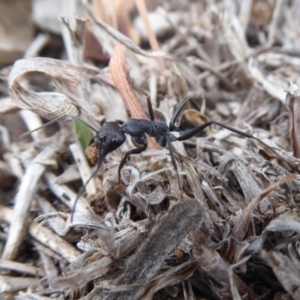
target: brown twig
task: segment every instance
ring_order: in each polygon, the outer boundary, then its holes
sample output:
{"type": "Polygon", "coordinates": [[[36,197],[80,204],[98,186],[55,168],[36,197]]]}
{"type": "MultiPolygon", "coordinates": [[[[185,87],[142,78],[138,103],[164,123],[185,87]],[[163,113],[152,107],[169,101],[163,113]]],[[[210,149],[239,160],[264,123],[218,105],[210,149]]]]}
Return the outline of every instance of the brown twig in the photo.
{"type": "MultiPolygon", "coordinates": [[[[135,118],[144,119],[148,119],[145,113],[139,103],[133,91],[133,90],[128,81],[128,77],[126,68],[125,63],[125,57],[124,53],[126,48],[121,44],[117,44],[115,50],[114,54],[111,58],[109,66],[112,79],[116,87],[122,96],[125,102],[129,109],[131,116],[135,118]]],[[[162,149],[153,138],[148,137],[148,148],[151,149],[162,149]]]]}

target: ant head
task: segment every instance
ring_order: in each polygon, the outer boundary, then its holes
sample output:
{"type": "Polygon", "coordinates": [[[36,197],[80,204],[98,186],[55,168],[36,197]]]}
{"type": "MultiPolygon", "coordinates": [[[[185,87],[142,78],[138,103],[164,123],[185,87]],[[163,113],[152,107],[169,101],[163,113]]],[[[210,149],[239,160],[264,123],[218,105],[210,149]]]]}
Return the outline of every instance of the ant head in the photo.
{"type": "MultiPolygon", "coordinates": [[[[209,122],[209,119],[203,115],[203,114],[198,111],[194,109],[186,109],[182,114],[182,115],[179,126],[179,130],[183,132],[192,129],[196,128],[201,125],[207,122],[209,122]]],[[[204,137],[210,134],[211,130],[211,126],[208,126],[202,131],[195,136],[198,137],[204,137]]]]}
{"type": "Polygon", "coordinates": [[[97,133],[90,141],[88,148],[86,150],[86,154],[91,163],[95,164],[98,160],[100,155],[100,161],[109,153],[115,150],[121,146],[125,141],[126,137],[120,126],[120,122],[104,122],[101,128],[97,133]]]}
{"type": "Polygon", "coordinates": [[[103,158],[109,153],[115,150],[119,147],[125,142],[126,138],[124,133],[121,128],[122,121],[118,121],[114,122],[103,122],[102,126],[95,136],[90,140],[89,145],[85,151],[88,158],[93,164],[97,164],[96,168],[90,177],[84,185],[77,196],[74,205],[72,209],[71,220],[72,222],[73,215],[77,201],[84,191],[87,185],[93,177],[95,177],[101,166],[103,158]]]}

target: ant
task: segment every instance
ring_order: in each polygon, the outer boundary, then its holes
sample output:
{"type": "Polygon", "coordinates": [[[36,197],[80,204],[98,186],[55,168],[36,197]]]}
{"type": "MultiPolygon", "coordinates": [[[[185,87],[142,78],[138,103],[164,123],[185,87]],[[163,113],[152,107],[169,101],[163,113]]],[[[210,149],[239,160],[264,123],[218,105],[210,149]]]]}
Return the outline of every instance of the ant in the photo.
{"type": "MultiPolygon", "coordinates": [[[[90,140],[89,147],[93,146],[96,150],[97,160],[94,159],[94,163],[97,161],[97,168],[90,178],[93,178],[100,168],[103,158],[108,154],[120,147],[126,141],[126,134],[130,135],[136,143],[143,146],[127,151],[122,159],[118,169],[118,178],[120,182],[120,174],[121,170],[125,164],[128,157],[133,154],[139,154],[147,149],[147,135],[154,138],[161,147],[168,146],[173,166],[177,173],[177,166],[175,160],[171,143],[175,141],[184,141],[194,137],[205,137],[210,133],[212,124],[215,124],[240,135],[260,141],[252,135],[230,127],[218,122],[207,119],[199,110],[193,109],[188,109],[183,112],[178,126],[175,125],[178,117],[189,100],[194,106],[198,108],[194,101],[190,97],[185,98],[175,111],[170,121],[169,126],[164,122],[160,121],[155,121],[154,112],[150,98],[146,96],[150,120],[146,119],[138,119],[132,118],[125,122],[119,120],[112,122],[104,122],[99,131],[94,129],[89,126],[97,134],[90,140]],[[183,132],[178,138],[170,132],[183,132]]],[[[87,150],[86,153],[90,160],[93,159],[87,150]]]]}
{"type": "MultiPolygon", "coordinates": [[[[141,145],[141,147],[135,148],[126,152],[120,163],[118,170],[118,178],[120,182],[120,174],[122,169],[125,164],[128,157],[133,154],[139,154],[147,149],[147,135],[154,138],[160,146],[164,147],[168,146],[172,162],[178,178],[178,172],[171,143],[175,141],[184,141],[194,137],[205,137],[210,133],[211,125],[215,124],[240,135],[260,141],[252,135],[228,126],[218,122],[207,119],[199,110],[193,109],[188,109],[183,112],[178,127],[175,124],[185,105],[190,101],[194,107],[199,108],[190,97],[185,98],[175,111],[168,126],[165,122],[159,121],[155,121],[154,112],[150,98],[146,96],[150,121],[147,119],[138,119],[132,118],[127,121],[122,121],[118,120],[111,122],[104,122],[99,130],[97,130],[79,118],[71,115],[66,115],[51,121],[42,127],[62,119],[74,119],[84,124],[97,134],[90,140],[86,153],[91,162],[97,163],[96,169],[88,180],[80,190],[75,201],[72,211],[72,217],[77,202],[80,196],[84,191],[86,186],[92,178],[96,175],[100,168],[104,157],[118,148],[126,141],[126,134],[131,136],[137,144],[141,145]],[[172,132],[182,132],[180,136],[176,137],[172,132]]],[[[40,129],[40,127],[32,131],[40,129]]]]}

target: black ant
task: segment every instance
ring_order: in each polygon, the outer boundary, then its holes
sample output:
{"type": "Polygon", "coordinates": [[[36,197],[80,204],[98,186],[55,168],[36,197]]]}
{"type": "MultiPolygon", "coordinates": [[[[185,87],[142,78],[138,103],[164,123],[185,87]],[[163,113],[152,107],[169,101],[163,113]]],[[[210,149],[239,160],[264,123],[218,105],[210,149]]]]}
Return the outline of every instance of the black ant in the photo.
{"type": "MultiPolygon", "coordinates": [[[[175,111],[170,121],[169,126],[164,122],[155,120],[153,108],[149,97],[146,97],[147,101],[150,120],[144,119],[138,119],[132,118],[125,122],[119,120],[112,122],[104,122],[98,131],[77,117],[70,115],[64,116],[49,122],[46,125],[57,121],[61,119],[74,119],[83,123],[97,134],[90,140],[89,147],[94,147],[94,162],[98,162],[95,170],[79,192],[74,204],[73,211],[80,196],[91,179],[96,175],[100,168],[104,157],[118,148],[126,141],[126,134],[131,136],[137,144],[142,146],[126,152],[120,163],[118,170],[118,178],[120,182],[120,173],[128,157],[133,154],[139,154],[147,149],[147,135],[154,138],[160,146],[164,147],[168,146],[170,153],[172,163],[178,175],[177,167],[171,145],[175,141],[184,141],[194,137],[203,137],[208,135],[212,124],[215,124],[240,135],[260,141],[252,135],[230,127],[218,122],[209,120],[199,111],[195,109],[188,109],[183,112],[178,126],[175,125],[178,117],[189,100],[196,108],[197,106],[191,98],[185,98],[175,111]],[[178,138],[170,132],[183,132],[178,138]]],[[[93,160],[92,155],[88,159],[93,160]]],[[[34,131],[41,129],[37,127],[34,131]]],[[[88,157],[90,155],[86,152],[88,157]]]]}
{"type": "Polygon", "coordinates": [[[160,146],[164,147],[168,146],[173,166],[177,173],[177,166],[175,161],[171,143],[175,141],[184,141],[194,137],[203,137],[208,136],[212,123],[246,137],[260,141],[253,136],[215,121],[208,120],[202,113],[195,109],[188,109],[183,112],[178,127],[175,124],[179,115],[189,100],[196,108],[197,106],[191,98],[185,98],[175,111],[170,121],[169,126],[164,122],[155,120],[152,104],[148,96],[147,101],[150,120],[144,119],[138,119],[132,118],[125,122],[119,120],[112,122],[104,122],[99,131],[92,128],[97,134],[90,141],[89,146],[93,145],[96,149],[97,157],[97,166],[95,171],[91,178],[97,173],[101,165],[103,159],[106,155],[120,147],[126,141],[126,134],[130,135],[136,143],[142,146],[126,152],[120,163],[118,170],[118,178],[120,181],[120,173],[128,157],[133,154],[139,154],[147,149],[147,135],[154,138],[160,146]],[[183,132],[178,138],[170,132],[183,132]]]}

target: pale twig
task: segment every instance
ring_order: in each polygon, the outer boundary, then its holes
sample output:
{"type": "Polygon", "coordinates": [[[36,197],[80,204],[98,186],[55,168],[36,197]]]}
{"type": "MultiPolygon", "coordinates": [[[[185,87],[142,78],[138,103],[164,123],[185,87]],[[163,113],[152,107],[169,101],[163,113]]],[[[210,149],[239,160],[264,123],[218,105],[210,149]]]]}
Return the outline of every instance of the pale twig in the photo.
{"type": "MultiPolygon", "coordinates": [[[[36,241],[50,249],[54,253],[60,257],[64,258],[70,262],[74,261],[81,253],[70,244],[63,239],[56,235],[54,232],[47,228],[33,223],[29,228],[29,233],[34,239],[36,241]]],[[[0,220],[13,224],[13,219],[14,213],[12,209],[0,205],[0,220]]]]}
{"type": "Polygon", "coordinates": [[[273,82],[270,80],[271,76],[266,77],[260,69],[253,59],[250,59],[248,65],[248,69],[253,78],[256,82],[260,83],[266,92],[275,98],[279,99],[280,101],[284,103],[287,93],[284,89],[284,87],[278,84],[278,80],[276,83],[276,78],[272,76],[273,82]]]}
{"type": "Polygon", "coordinates": [[[18,292],[26,289],[29,287],[37,287],[40,285],[40,281],[38,278],[26,277],[20,277],[4,276],[0,276],[0,296],[4,294],[2,293],[7,293],[18,292]]]}
{"type": "Polygon", "coordinates": [[[19,112],[29,131],[34,141],[38,141],[46,137],[46,134],[43,128],[37,131],[33,131],[34,129],[42,127],[43,123],[42,122],[41,118],[35,113],[29,110],[22,110],[19,112]]]}
{"type": "MultiPolygon", "coordinates": [[[[77,198],[77,194],[72,191],[71,189],[64,185],[60,185],[56,183],[57,179],[57,178],[54,174],[50,172],[46,172],[44,176],[45,179],[50,189],[65,205],[71,209],[74,207],[74,204],[77,198]]],[[[85,202],[83,197],[80,197],[78,203],[77,202],[76,208],[83,212],[91,213],[91,209],[89,207],[85,202]]]]}
{"type": "Polygon", "coordinates": [[[38,56],[39,53],[42,49],[50,40],[50,35],[48,34],[40,34],[42,33],[38,34],[29,47],[26,51],[24,58],[28,58],[38,56]]]}
{"type": "Polygon", "coordinates": [[[71,262],[75,260],[81,253],[72,245],[60,237],[55,233],[49,229],[43,226],[39,226],[39,224],[32,224],[29,230],[29,234],[37,241],[42,244],[46,246],[54,252],[65,259],[69,262],[71,262]]]}
{"type": "Polygon", "coordinates": [[[235,91],[236,89],[236,87],[222,74],[213,67],[208,64],[205,62],[195,57],[188,57],[187,59],[190,63],[190,64],[209,71],[213,74],[225,85],[227,89],[231,91],[235,91]]]}
{"type": "MultiPolygon", "coordinates": [[[[241,64],[241,61],[236,59],[235,60],[229,61],[222,63],[217,66],[214,67],[214,70],[221,72],[236,66],[236,65],[241,64]]],[[[254,51],[250,54],[246,56],[246,57],[242,60],[246,62],[248,60],[254,57],[256,57],[263,53],[268,51],[272,49],[269,47],[264,47],[254,51]]],[[[199,75],[197,79],[202,80],[210,75],[212,73],[209,71],[205,71],[199,75]]]]}
{"type": "Polygon", "coordinates": [[[242,28],[244,32],[245,34],[251,17],[251,9],[253,4],[253,0],[245,0],[240,2],[240,7],[239,20],[242,28]]]}
{"type": "Polygon", "coordinates": [[[235,238],[240,241],[242,241],[247,231],[250,221],[252,217],[253,210],[257,207],[258,203],[261,201],[271,193],[277,188],[285,183],[290,182],[296,177],[296,174],[290,174],[285,177],[280,179],[261,192],[261,193],[252,199],[243,210],[241,214],[238,218],[233,228],[232,233],[235,238]]]}
{"type": "Polygon", "coordinates": [[[10,138],[9,132],[6,127],[0,125],[0,131],[1,143],[1,147],[4,148],[9,149],[11,143],[10,138]]]}
{"type": "MultiPolygon", "coordinates": [[[[73,156],[74,160],[76,164],[82,179],[84,185],[88,180],[89,180],[92,174],[91,168],[89,166],[87,159],[82,150],[82,146],[81,148],[77,143],[72,143],[69,147],[73,156]]],[[[92,195],[96,193],[97,189],[96,188],[94,177],[89,182],[86,187],[86,191],[88,195],[92,195]]]]}
{"type": "Polygon", "coordinates": [[[11,101],[11,98],[7,97],[3,97],[5,98],[1,98],[0,115],[0,116],[3,115],[7,114],[12,113],[19,110],[19,106],[15,103],[11,101]]]}
{"type": "Polygon", "coordinates": [[[43,270],[43,269],[35,267],[31,265],[18,262],[17,262],[6,260],[1,259],[0,262],[0,269],[4,269],[9,270],[20,273],[35,276],[39,275],[37,276],[43,277],[45,274],[43,270]]]}
{"type": "Polygon", "coordinates": [[[66,226],[66,222],[68,215],[69,214],[59,212],[54,208],[50,202],[45,199],[41,197],[38,197],[37,201],[40,208],[42,214],[33,221],[38,222],[41,220],[42,224],[43,223],[47,222],[47,224],[53,231],[59,235],[64,235],[66,226]]]}
{"type": "Polygon", "coordinates": [[[276,0],[276,5],[274,10],[273,13],[271,22],[269,26],[269,32],[268,37],[267,46],[271,46],[275,43],[274,42],[276,35],[276,29],[278,25],[278,22],[281,11],[282,6],[283,2],[282,0],[276,0]]]}
{"type": "Polygon", "coordinates": [[[102,29],[115,39],[125,46],[133,52],[140,55],[153,58],[162,57],[166,59],[172,60],[172,57],[166,53],[162,51],[149,52],[144,50],[141,48],[130,39],[112,27],[95,16],[92,11],[89,10],[89,15],[94,22],[102,29]]]}
{"type": "Polygon", "coordinates": [[[24,172],[20,161],[16,156],[9,152],[6,152],[3,156],[6,162],[8,162],[10,169],[14,175],[18,177],[20,179],[24,176],[24,172]]]}
{"type": "MultiPolygon", "coordinates": [[[[139,12],[142,18],[146,28],[148,34],[149,40],[151,47],[154,51],[159,51],[160,49],[157,39],[152,28],[149,20],[146,6],[144,0],[135,0],[136,5],[139,12]]],[[[165,71],[165,65],[163,59],[160,57],[158,60],[160,66],[161,72],[165,71]]]]}
{"type": "Polygon", "coordinates": [[[2,258],[8,260],[12,260],[16,257],[26,235],[27,226],[29,218],[29,214],[32,201],[40,178],[45,171],[47,167],[44,162],[53,158],[62,148],[64,144],[63,139],[57,139],[56,143],[54,143],[41,151],[33,160],[29,165],[26,170],[25,174],[23,178],[18,192],[15,198],[14,212],[11,225],[9,231],[8,239],[3,253],[2,258]]]}

